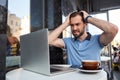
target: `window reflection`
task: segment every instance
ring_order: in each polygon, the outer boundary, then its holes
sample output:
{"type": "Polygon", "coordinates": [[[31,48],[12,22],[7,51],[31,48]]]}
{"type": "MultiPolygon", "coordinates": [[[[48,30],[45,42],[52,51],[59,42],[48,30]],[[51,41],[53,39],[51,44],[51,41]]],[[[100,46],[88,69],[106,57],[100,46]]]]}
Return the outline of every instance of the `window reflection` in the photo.
{"type": "MultiPolygon", "coordinates": [[[[30,12],[29,14],[30,10],[29,12],[30,8],[30,0],[8,0],[8,7],[7,22],[7,33],[8,39],[6,59],[6,67],[7,69],[5,70],[9,71],[9,68],[12,68],[13,70],[14,66],[19,67],[20,63],[20,43],[19,45],[20,40],[20,36],[25,34],[30,33],[30,14],[29,16],[30,12]],[[11,42],[12,39],[12,42],[15,42],[13,43],[11,43],[11,42]]],[[[5,0],[1,0],[3,1],[5,0]]]]}
{"type": "Polygon", "coordinates": [[[30,0],[24,0],[26,1],[22,0],[17,1],[15,0],[8,0],[8,17],[7,24],[9,25],[11,32],[12,36],[14,36],[18,38],[18,41],[20,36],[20,35],[24,35],[25,34],[30,33],[30,14],[29,16],[30,12],[29,14],[30,10],[30,0]]]}

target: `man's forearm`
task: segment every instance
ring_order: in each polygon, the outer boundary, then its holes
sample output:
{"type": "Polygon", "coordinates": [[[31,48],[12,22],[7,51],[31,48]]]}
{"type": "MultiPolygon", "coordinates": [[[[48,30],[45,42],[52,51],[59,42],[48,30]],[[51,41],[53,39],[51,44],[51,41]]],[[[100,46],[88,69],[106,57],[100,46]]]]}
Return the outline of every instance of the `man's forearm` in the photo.
{"type": "Polygon", "coordinates": [[[89,16],[89,14],[85,11],[80,11],[83,12],[85,21],[94,25],[100,29],[104,31],[104,33],[111,33],[112,32],[116,34],[118,30],[117,26],[113,24],[103,20],[99,19],[89,16]]]}
{"type": "Polygon", "coordinates": [[[58,37],[65,28],[69,26],[70,25],[65,22],[62,24],[54,30],[49,34],[49,43],[50,43],[58,38],[58,37]]]}
{"type": "Polygon", "coordinates": [[[101,44],[106,45],[110,43],[114,38],[116,35],[118,31],[118,27],[115,25],[109,22],[102,20],[91,17],[89,17],[88,20],[88,22],[94,25],[100,29],[104,31],[103,32],[100,37],[100,40],[101,44]]]}
{"type": "Polygon", "coordinates": [[[116,25],[113,24],[106,21],[95,18],[91,17],[88,19],[88,22],[94,25],[100,29],[107,33],[108,32],[114,31],[115,28],[116,30],[116,25]]]}

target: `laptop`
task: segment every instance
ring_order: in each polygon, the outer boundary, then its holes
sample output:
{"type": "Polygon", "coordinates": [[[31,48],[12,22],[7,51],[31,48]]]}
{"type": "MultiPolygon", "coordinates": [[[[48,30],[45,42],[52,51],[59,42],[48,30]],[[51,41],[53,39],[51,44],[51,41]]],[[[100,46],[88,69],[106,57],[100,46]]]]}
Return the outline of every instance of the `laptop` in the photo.
{"type": "Polygon", "coordinates": [[[60,66],[54,65],[50,65],[50,58],[49,51],[48,36],[48,29],[43,29],[41,30],[40,30],[33,32],[32,33],[20,36],[20,40],[21,52],[21,66],[23,69],[31,71],[42,74],[47,75],[49,76],[58,74],[62,73],[71,72],[69,71],[74,71],[74,69],[69,67],[60,66]]]}

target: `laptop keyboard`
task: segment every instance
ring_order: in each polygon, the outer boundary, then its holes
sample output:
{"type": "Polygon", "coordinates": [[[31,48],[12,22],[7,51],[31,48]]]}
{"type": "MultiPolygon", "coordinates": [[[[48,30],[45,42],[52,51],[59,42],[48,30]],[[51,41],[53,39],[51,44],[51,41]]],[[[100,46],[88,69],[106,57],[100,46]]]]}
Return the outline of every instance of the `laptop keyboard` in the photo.
{"type": "Polygon", "coordinates": [[[52,68],[50,68],[50,72],[54,72],[61,71],[60,69],[52,68]]]}

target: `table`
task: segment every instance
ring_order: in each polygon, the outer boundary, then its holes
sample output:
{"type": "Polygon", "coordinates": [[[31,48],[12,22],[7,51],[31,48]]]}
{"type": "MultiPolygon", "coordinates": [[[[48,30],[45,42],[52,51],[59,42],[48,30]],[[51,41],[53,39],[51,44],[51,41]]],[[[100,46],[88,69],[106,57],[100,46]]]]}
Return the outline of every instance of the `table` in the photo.
{"type": "Polygon", "coordinates": [[[101,56],[101,61],[109,61],[110,59],[110,57],[105,56],[101,56]]]}
{"type": "Polygon", "coordinates": [[[73,72],[66,73],[53,76],[47,76],[36,73],[29,71],[22,69],[24,68],[18,68],[20,69],[16,69],[11,71],[7,73],[6,74],[6,80],[107,80],[107,75],[105,71],[101,70],[100,72],[96,73],[83,73],[78,70],[76,70],[73,72]]]}
{"type": "Polygon", "coordinates": [[[108,56],[101,56],[101,64],[102,68],[106,71],[108,75],[108,79],[111,79],[113,76],[112,72],[112,68],[111,63],[112,65],[111,60],[112,59],[108,56]]]}
{"type": "Polygon", "coordinates": [[[103,66],[107,65],[110,71],[111,68],[110,61],[111,60],[110,57],[105,56],[101,56],[101,62],[105,65],[103,66]]]}

